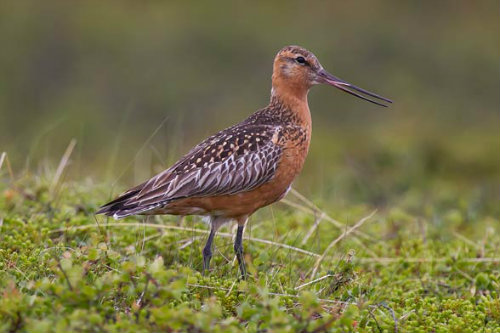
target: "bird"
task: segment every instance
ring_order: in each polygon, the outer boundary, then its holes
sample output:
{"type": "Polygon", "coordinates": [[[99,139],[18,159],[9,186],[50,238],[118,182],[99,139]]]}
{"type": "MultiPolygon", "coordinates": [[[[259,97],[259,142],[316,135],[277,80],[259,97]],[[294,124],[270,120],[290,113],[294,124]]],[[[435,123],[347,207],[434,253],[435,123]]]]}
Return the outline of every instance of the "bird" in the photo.
{"type": "Polygon", "coordinates": [[[321,84],[329,85],[379,106],[387,107],[391,100],[353,85],[327,72],[313,53],[300,46],[290,45],[281,49],[274,58],[270,101],[267,106],[255,112],[243,121],[218,132],[199,143],[169,168],[125,192],[112,201],[102,206],[96,213],[120,219],[132,215],[199,215],[208,217],[210,228],[209,236],[202,251],[204,272],[209,271],[214,237],[221,226],[233,220],[238,224],[234,244],[234,251],[238,261],[241,278],[247,278],[242,239],[245,226],[250,216],[259,209],[281,200],[291,188],[291,184],[302,169],[307,156],[311,139],[312,123],[307,97],[311,87],[321,84]]]}

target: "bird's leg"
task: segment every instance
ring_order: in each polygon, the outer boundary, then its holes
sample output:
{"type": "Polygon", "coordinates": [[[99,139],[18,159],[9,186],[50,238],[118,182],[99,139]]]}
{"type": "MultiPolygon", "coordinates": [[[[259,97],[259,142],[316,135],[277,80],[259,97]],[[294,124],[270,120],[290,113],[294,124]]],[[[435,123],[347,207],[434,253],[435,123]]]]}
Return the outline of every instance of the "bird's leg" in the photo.
{"type": "Polygon", "coordinates": [[[238,225],[237,232],[234,244],[234,249],[237,258],[242,279],[246,279],[246,268],[244,259],[242,241],[242,237],[244,229],[244,225],[238,225]]]}
{"type": "Polygon", "coordinates": [[[229,220],[227,218],[219,216],[211,216],[210,221],[211,228],[210,233],[205,246],[202,252],[203,256],[203,273],[209,269],[210,263],[212,256],[212,246],[216,232],[221,226],[229,220]]]}
{"type": "Polygon", "coordinates": [[[203,273],[204,275],[206,271],[208,271],[210,265],[210,261],[212,257],[212,246],[214,238],[216,231],[216,227],[215,229],[212,225],[210,233],[205,246],[202,252],[203,256],[203,273]]]}
{"type": "Polygon", "coordinates": [[[185,215],[181,215],[179,219],[179,225],[182,226],[184,225],[186,217],[185,215]]]}

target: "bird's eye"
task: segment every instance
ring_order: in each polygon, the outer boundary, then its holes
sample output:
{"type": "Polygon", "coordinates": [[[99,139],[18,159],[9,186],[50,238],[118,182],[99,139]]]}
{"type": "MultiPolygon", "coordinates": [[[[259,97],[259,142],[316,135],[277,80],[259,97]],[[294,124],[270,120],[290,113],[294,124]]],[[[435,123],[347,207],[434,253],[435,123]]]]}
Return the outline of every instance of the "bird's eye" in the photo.
{"type": "Polygon", "coordinates": [[[306,62],[305,58],[301,56],[300,56],[295,59],[298,63],[303,64],[307,63],[306,62]]]}

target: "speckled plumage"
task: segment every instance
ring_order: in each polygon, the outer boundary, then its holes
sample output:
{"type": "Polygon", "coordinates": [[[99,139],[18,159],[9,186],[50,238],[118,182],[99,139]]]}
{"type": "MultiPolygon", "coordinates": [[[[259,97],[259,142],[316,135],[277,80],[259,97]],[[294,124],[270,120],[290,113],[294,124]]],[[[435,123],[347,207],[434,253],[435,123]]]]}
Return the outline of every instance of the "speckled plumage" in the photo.
{"type": "MultiPolygon", "coordinates": [[[[229,195],[249,191],[269,181],[275,174],[287,142],[293,142],[294,146],[298,147],[308,142],[308,131],[301,126],[293,112],[286,107],[277,97],[273,96],[269,106],[258,111],[242,122],[219,132],[200,143],[170,168],[159,174],[142,184],[126,192],[117,199],[107,204],[98,212],[118,218],[141,213],[145,214],[166,213],[170,202],[184,198],[229,195]]],[[[203,211],[204,215],[211,212],[203,211]]]]}
{"type": "Polygon", "coordinates": [[[120,218],[136,214],[146,214],[205,215],[211,218],[211,233],[203,251],[204,259],[204,269],[208,268],[211,256],[211,245],[216,231],[224,223],[232,219],[236,220],[239,224],[235,247],[242,275],[246,274],[242,253],[243,249],[241,243],[243,228],[249,216],[258,209],[281,199],[289,189],[293,180],[301,170],[308,152],[312,129],[311,118],[307,101],[307,93],[313,85],[322,83],[332,85],[349,93],[379,105],[384,105],[359,93],[389,102],[389,100],[344,82],[325,71],[315,56],[310,52],[298,46],[288,46],[279,51],[274,62],[273,69],[271,99],[268,106],[256,112],[240,123],[223,130],[208,138],[196,146],[171,167],[141,184],[127,191],[116,199],[103,206],[97,213],[120,218]]]}

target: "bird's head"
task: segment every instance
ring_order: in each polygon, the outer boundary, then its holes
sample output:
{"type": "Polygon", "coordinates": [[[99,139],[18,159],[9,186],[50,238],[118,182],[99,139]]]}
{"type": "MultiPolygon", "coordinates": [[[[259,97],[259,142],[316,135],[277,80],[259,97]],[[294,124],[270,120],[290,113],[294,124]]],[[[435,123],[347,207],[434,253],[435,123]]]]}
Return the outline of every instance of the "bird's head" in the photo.
{"type": "Polygon", "coordinates": [[[278,52],[274,60],[272,83],[273,83],[273,92],[278,93],[291,94],[299,97],[305,97],[310,88],[314,85],[321,84],[325,84],[333,86],[360,98],[381,106],[387,106],[379,101],[384,101],[388,103],[393,103],[388,99],[355,86],[336,77],[326,71],[313,53],[299,46],[286,46],[278,52]]]}

